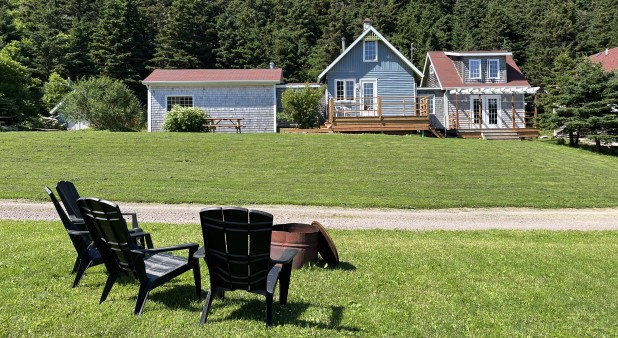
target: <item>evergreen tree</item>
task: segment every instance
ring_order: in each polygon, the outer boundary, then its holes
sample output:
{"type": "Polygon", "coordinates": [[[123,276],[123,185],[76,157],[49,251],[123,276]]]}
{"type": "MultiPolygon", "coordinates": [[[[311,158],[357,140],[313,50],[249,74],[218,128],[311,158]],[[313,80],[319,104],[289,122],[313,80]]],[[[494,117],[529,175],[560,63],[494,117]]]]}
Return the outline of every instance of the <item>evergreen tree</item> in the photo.
{"type": "Polygon", "coordinates": [[[4,46],[12,41],[19,39],[19,35],[16,29],[13,18],[9,11],[11,10],[11,5],[8,0],[0,0],[0,48],[1,50],[4,46]]]}

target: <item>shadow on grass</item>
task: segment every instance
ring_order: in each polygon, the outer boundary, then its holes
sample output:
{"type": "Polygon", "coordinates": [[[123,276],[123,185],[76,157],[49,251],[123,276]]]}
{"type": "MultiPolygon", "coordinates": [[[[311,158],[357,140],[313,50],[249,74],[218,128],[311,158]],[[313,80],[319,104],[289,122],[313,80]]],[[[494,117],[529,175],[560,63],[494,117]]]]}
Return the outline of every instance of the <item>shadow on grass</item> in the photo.
{"type": "MultiPolygon", "coordinates": [[[[356,332],[360,332],[359,328],[341,325],[344,314],[344,308],[341,306],[332,306],[328,309],[330,313],[328,323],[312,321],[301,319],[302,315],[311,307],[315,307],[315,305],[309,303],[289,301],[286,305],[280,305],[275,298],[273,306],[273,321],[274,325],[293,325],[301,327],[310,327],[320,329],[326,329],[339,331],[356,332]]],[[[237,319],[265,322],[266,318],[266,304],[263,299],[243,300],[234,299],[233,301],[227,299],[227,302],[241,303],[240,307],[224,318],[215,318],[209,317],[208,322],[225,322],[226,320],[237,319]]],[[[226,304],[226,300],[214,299],[211,310],[215,308],[230,306],[230,304],[226,304]]]]}
{"type": "MultiPolygon", "coordinates": [[[[203,307],[198,303],[202,303],[207,293],[203,290],[200,298],[197,297],[195,291],[195,286],[191,284],[173,285],[168,283],[151,291],[148,297],[148,301],[154,301],[159,302],[170,308],[180,309],[195,312],[199,315],[203,307]],[[195,301],[199,301],[196,306],[195,301]]],[[[138,290],[136,289],[135,297],[137,297],[138,290]]]]}
{"type": "Polygon", "coordinates": [[[356,266],[349,262],[341,262],[340,261],[338,265],[332,265],[320,258],[317,262],[313,263],[315,267],[327,269],[338,270],[350,271],[354,271],[356,270],[356,266]]]}

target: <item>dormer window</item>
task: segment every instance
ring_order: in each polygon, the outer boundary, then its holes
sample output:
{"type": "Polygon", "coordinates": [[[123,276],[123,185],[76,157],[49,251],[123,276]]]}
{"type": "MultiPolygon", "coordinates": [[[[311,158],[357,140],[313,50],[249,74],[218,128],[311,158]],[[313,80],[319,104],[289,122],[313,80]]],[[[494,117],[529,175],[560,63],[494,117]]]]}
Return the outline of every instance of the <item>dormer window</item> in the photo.
{"type": "Polygon", "coordinates": [[[488,78],[491,79],[499,79],[500,76],[499,65],[500,64],[498,59],[490,59],[487,61],[488,69],[488,78]]]}
{"type": "Polygon", "coordinates": [[[471,59],[468,61],[468,65],[469,79],[481,79],[481,60],[479,59],[471,59]]]}

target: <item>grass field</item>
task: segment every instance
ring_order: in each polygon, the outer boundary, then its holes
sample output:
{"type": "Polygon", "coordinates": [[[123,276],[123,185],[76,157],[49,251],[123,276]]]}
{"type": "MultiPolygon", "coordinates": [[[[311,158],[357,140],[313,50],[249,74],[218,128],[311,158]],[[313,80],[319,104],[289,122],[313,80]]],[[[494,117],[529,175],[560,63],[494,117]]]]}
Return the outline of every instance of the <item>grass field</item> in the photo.
{"type": "Polygon", "coordinates": [[[618,207],[618,158],[539,141],[497,142],[473,140],[422,138],[418,136],[245,134],[117,133],[87,131],[46,133],[20,132],[0,133],[0,199],[17,199],[46,200],[42,185],[53,185],[59,180],[73,180],[82,194],[116,201],[247,205],[254,204],[289,204],[362,207],[429,208],[469,207],[527,207],[550,208],[618,207]]]}
{"type": "MultiPolygon", "coordinates": [[[[334,230],[330,232],[337,245],[343,264],[339,269],[323,268],[320,263],[293,272],[288,306],[275,305],[274,328],[267,332],[264,323],[265,310],[263,297],[242,292],[227,293],[225,301],[215,300],[208,322],[203,328],[198,325],[203,299],[196,299],[190,272],[151,292],[142,317],[132,316],[139,284],[128,279],[117,282],[104,304],[97,304],[106,278],[105,267],[99,266],[89,269],[78,288],[70,289],[74,276],[69,274],[76,254],[59,222],[27,221],[0,221],[0,337],[85,337],[89,336],[112,337],[235,337],[274,336],[297,337],[305,336],[326,337],[356,336],[369,337],[528,337],[533,336],[564,337],[617,336],[616,316],[618,306],[618,232],[482,231],[454,232],[356,231],[334,230]]],[[[152,234],[156,246],[202,241],[199,225],[144,224],[144,228],[152,234]]],[[[206,265],[201,261],[203,289],[207,291],[208,279],[206,265]]]]}

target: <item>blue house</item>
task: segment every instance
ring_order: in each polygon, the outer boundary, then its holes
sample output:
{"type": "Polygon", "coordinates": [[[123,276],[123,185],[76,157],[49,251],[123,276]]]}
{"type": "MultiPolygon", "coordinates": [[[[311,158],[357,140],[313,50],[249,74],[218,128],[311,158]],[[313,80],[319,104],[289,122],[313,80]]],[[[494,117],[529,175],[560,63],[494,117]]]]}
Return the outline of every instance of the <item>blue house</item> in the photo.
{"type": "Polygon", "coordinates": [[[369,19],[364,19],[363,24],[363,33],[332,62],[318,77],[318,82],[327,84],[328,106],[326,128],[339,132],[394,131],[429,130],[428,116],[429,106],[428,100],[416,97],[416,78],[422,78],[422,72],[373,27],[369,19]]]}

